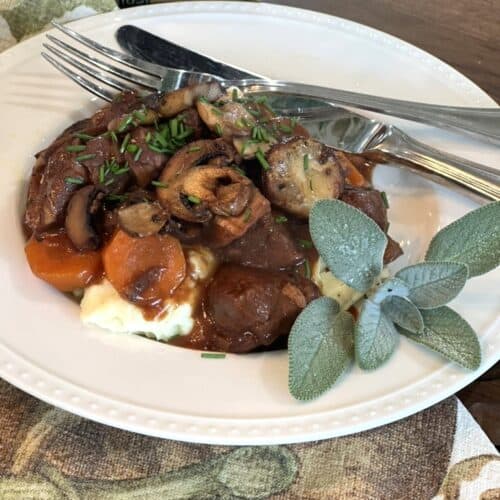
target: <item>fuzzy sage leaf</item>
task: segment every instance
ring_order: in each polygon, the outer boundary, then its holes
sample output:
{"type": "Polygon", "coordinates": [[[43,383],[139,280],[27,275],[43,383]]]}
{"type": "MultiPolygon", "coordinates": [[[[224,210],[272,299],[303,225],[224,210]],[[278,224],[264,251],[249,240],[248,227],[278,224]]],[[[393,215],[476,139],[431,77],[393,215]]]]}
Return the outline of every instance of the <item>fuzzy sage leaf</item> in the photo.
{"type": "Polygon", "coordinates": [[[382,311],[381,306],[369,300],[366,300],[363,304],[354,330],[355,348],[355,356],[357,364],[363,369],[368,370],[372,370],[377,368],[387,361],[393,353],[398,342],[398,333],[393,323],[382,311]]]}
{"type": "Polygon", "coordinates": [[[422,334],[414,334],[409,331],[402,328],[398,328],[401,333],[412,340],[425,346],[437,352],[446,358],[468,369],[474,370],[478,368],[481,362],[481,351],[479,342],[476,334],[469,324],[457,313],[446,306],[430,310],[422,310],[421,312],[424,322],[424,330],[422,334]]]}
{"type": "Polygon", "coordinates": [[[489,271],[500,265],[500,201],[483,206],[471,212],[439,231],[431,241],[425,260],[430,261],[446,261],[459,262],[467,265],[469,269],[469,277],[480,275],[489,271]]]}
{"type": "Polygon", "coordinates": [[[359,210],[339,200],[319,200],[312,208],[309,221],[311,236],[315,246],[333,275],[351,287],[361,292],[368,290],[382,270],[383,262],[383,256],[387,243],[387,238],[375,222],[359,210]]]}
{"type": "Polygon", "coordinates": [[[453,262],[427,262],[406,267],[396,273],[396,277],[405,282],[409,288],[409,293],[408,297],[419,309],[429,309],[439,307],[446,304],[458,295],[465,285],[468,275],[468,267],[464,264],[453,262]]]}
{"type": "Polygon", "coordinates": [[[388,318],[392,320],[394,324],[398,325],[415,334],[423,332],[424,324],[422,316],[418,309],[408,298],[395,295],[386,297],[381,305],[382,311],[388,318]]]}
{"type": "Polygon", "coordinates": [[[296,320],[291,330],[288,345],[289,367],[289,389],[292,396],[299,400],[310,400],[316,398],[330,388],[349,365],[353,357],[353,317],[348,313],[340,310],[339,304],[327,297],[321,297],[311,302],[301,313],[296,320]]]}
{"type": "Polygon", "coordinates": [[[381,304],[385,299],[391,296],[407,297],[409,294],[409,288],[407,284],[403,281],[397,278],[391,278],[381,284],[370,297],[371,301],[377,304],[381,304]]]}

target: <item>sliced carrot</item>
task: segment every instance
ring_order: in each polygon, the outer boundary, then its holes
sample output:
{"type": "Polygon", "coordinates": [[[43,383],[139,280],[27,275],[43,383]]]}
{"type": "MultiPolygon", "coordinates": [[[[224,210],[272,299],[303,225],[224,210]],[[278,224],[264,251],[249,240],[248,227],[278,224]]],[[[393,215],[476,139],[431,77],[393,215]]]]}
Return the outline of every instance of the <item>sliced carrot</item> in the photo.
{"type": "Polygon", "coordinates": [[[184,279],[186,274],[186,263],[180,242],[175,238],[169,235],[153,235],[141,238],[132,237],[122,230],[118,230],[103,251],[103,262],[106,276],[117,291],[125,298],[144,305],[155,304],[171,295],[184,279]]]}
{"type": "Polygon", "coordinates": [[[102,276],[102,262],[100,252],[94,251],[80,252],[74,248],[66,233],[51,235],[40,241],[33,237],[26,243],[25,250],[27,259],[33,274],[52,285],[61,291],[66,292],[85,287],[102,276]]]}

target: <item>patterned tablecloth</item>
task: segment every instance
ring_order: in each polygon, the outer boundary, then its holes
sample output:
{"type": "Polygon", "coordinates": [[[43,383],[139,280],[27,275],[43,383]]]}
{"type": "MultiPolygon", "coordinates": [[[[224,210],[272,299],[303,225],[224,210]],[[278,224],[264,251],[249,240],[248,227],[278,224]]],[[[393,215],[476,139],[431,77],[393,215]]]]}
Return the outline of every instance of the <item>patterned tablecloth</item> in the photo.
{"type": "MultiPolygon", "coordinates": [[[[294,499],[478,499],[485,500],[500,499],[500,458],[495,448],[459,401],[452,398],[411,417],[381,428],[347,437],[291,446],[227,447],[189,444],[147,437],[104,426],[67,413],[37,400],[0,380],[0,499],[189,499],[193,498],[294,499]]],[[[0,0],[0,51],[45,28],[52,19],[67,21],[116,8],[115,0],[0,0]]]]}

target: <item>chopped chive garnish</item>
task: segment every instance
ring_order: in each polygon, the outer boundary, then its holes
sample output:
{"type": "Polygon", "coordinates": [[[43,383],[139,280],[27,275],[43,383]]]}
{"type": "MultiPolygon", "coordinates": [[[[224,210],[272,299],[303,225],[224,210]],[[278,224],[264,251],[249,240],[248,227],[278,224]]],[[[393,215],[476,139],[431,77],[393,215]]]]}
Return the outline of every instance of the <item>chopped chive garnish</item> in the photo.
{"type": "Polygon", "coordinates": [[[244,214],[243,219],[243,220],[245,223],[249,221],[251,217],[252,213],[252,212],[251,208],[247,208],[244,214]]]}
{"type": "Polygon", "coordinates": [[[134,161],[138,161],[139,160],[141,156],[143,151],[142,148],[139,147],[134,156],[134,161]]]}
{"type": "Polygon", "coordinates": [[[80,139],[81,140],[86,141],[90,140],[94,138],[94,136],[84,133],[75,133],[74,135],[75,137],[80,139]]]}
{"type": "Polygon", "coordinates": [[[146,120],[147,115],[146,114],[145,112],[139,110],[135,110],[133,113],[134,118],[136,118],[140,123],[144,123],[146,120]]]}
{"type": "Polygon", "coordinates": [[[178,120],[176,119],[171,119],[169,123],[171,134],[173,137],[177,136],[178,132],[178,120]]]}
{"type": "Polygon", "coordinates": [[[384,190],[380,193],[381,194],[382,200],[384,204],[386,209],[390,208],[389,207],[389,204],[387,196],[384,190]]]}
{"type": "Polygon", "coordinates": [[[104,182],[106,174],[104,165],[99,168],[99,182],[102,183],[104,182]]]}
{"type": "Polygon", "coordinates": [[[241,117],[239,118],[235,121],[235,125],[239,128],[245,128],[245,125],[241,117]]]}
{"type": "Polygon", "coordinates": [[[112,179],[108,179],[104,184],[106,186],[108,186],[114,182],[114,179],[110,178],[112,179]]]}
{"type": "Polygon", "coordinates": [[[264,170],[270,170],[270,166],[265,157],[264,154],[260,148],[258,148],[255,154],[256,157],[259,162],[264,170]]]}
{"type": "Polygon", "coordinates": [[[232,91],[232,101],[237,101],[238,99],[238,92],[236,88],[235,87],[232,91]]]}
{"type": "Polygon", "coordinates": [[[152,132],[148,131],[145,137],[145,141],[148,142],[150,142],[151,138],[151,133],[152,132]]]}
{"type": "Polygon", "coordinates": [[[222,359],[226,357],[226,354],[224,353],[216,353],[208,352],[204,352],[200,354],[202,358],[211,359],[222,359]]]}
{"type": "Polygon", "coordinates": [[[201,150],[201,146],[193,146],[188,149],[189,154],[190,153],[195,152],[197,152],[201,150]]]}
{"type": "Polygon", "coordinates": [[[113,131],[110,132],[110,136],[112,140],[112,142],[113,142],[117,144],[118,142],[118,138],[115,132],[113,131]]]}
{"type": "Polygon", "coordinates": [[[288,221],[287,217],[283,215],[280,215],[275,218],[276,223],[280,224],[285,223],[288,221]]]}
{"type": "Polygon", "coordinates": [[[218,122],[215,126],[215,130],[218,136],[222,136],[223,134],[222,128],[220,124],[218,122]]]}
{"type": "Polygon", "coordinates": [[[203,102],[201,103],[207,104],[209,103],[208,99],[204,96],[200,96],[198,99],[198,101],[203,102]]]}
{"type": "Polygon", "coordinates": [[[241,175],[246,176],[246,172],[241,168],[237,166],[233,166],[234,170],[235,170],[241,175]]]}
{"type": "Polygon", "coordinates": [[[311,278],[311,271],[310,264],[308,259],[307,258],[304,262],[304,273],[306,278],[309,279],[311,278]]]}
{"type": "Polygon", "coordinates": [[[119,133],[124,132],[127,128],[132,122],[133,121],[133,117],[130,115],[123,119],[122,120],[119,125],[117,131],[119,133]]]}
{"type": "Polygon", "coordinates": [[[221,110],[214,106],[212,106],[211,111],[214,114],[219,117],[223,115],[223,112],[221,110]]]}
{"type": "Polygon", "coordinates": [[[303,165],[304,171],[307,171],[309,168],[309,156],[306,152],[303,157],[303,165]]]}
{"type": "Polygon", "coordinates": [[[132,154],[135,154],[138,150],[139,148],[140,147],[135,144],[128,144],[126,148],[126,151],[132,154]]]}
{"type": "Polygon", "coordinates": [[[83,145],[69,145],[67,146],[66,147],[66,151],[69,152],[81,152],[85,150],[87,146],[83,145]]]}
{"type": "Polygon", "coordinates": [[[96,154],[94,154],[90,153],[90,154],[81,155],[76,157],[75,159],[79,162],[88,160],[92,159],[96,157],[96,154]]]}
{"type": "Polygon", "coordinates": [[[265,96],[255,97],[255,102],[258,104],[266,104],[267,102],[267,97],[265,96]]]}
{"type": "Polygon", "coordinates": [[[73,184],[82,184],[85,182],[84,179],[77,177],[66,177],[65,180],[66,183],[73,184]]]}
{"type": "Polygon", "coordinates": [[[115,175],[121,175],[129,171],[128,165],[127,167],[123,167],[115,170],[111,172],[115,175]]]}
{"type": "Polygon", "coordinates": [[[248,112],[252,115],[257,118],[261,116],[261,112],[257,110],[251,109],[247,109],[248,112]]]}
{"type": "Polygon", "coordinates": [[[292,127],[284,124],[280,124],[278,128],[279,128],[279,130],[285,133],[292,133],[293,129],[292,127]]]}
{"type": "Polygon", "coordinates": [[[302,239],[298,240],[298,242],[301,247],[305,249],[308,249],[313,248],[313,243],[309,240],[305,240],[302,239]]]}
{"type": "Polygon", "coordinates": [[[127,133],[123,140],[123,141],[120,148],[120,153],[122,153],[123,154],[126,150],[128,146],[130,139],[130,133],[127,133]]]}
{"type": "Polygon", "coordinates": [[[154,181],[151,182],[152,185],[156,187],[163,188],[168,188],[168,184],[162,183],[164,182],[154,180],[154,181]]]}
{"type": "Polygon", "coordinates": [[[187,198],[191,203],[195,204],[199,204],[201,203],[201,199],[198,197],[194,195],[188,195],[187,198]]]}

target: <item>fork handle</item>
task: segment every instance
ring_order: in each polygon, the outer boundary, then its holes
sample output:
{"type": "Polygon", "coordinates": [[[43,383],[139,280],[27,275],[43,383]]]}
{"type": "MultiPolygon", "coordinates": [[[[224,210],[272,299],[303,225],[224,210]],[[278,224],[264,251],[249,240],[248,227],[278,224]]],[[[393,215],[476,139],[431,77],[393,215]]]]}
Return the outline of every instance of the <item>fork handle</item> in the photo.
{"type": "Polygon", "coordinates": [[[379,113],[403,118],[440,127],[457,129],[477,134],[500,141],[500,108],[477,108],[435,105],[401,100],[312,85],[280,81],[249,79],[231,82],[227,81],[226,84],[236,85],[246,92],[251,93],[260,93],[267,92],[293,94],[311,98],[318,98],[337,104],[354,107],[379,113]]]}
{"type": "Polygon", "coordinates": [[[368,151],[378,151],[385,155],[407,163],[416,168],[449,180],[489,200],[500,201],[500,172],[496,170],[462,158],[440,151],[415,140],[399,130],[392,129],[382,140],[372,148],[368,147],[368,151]]]}

